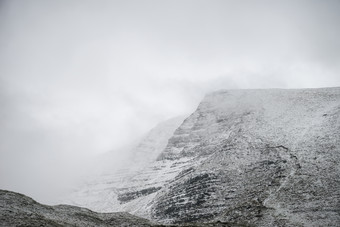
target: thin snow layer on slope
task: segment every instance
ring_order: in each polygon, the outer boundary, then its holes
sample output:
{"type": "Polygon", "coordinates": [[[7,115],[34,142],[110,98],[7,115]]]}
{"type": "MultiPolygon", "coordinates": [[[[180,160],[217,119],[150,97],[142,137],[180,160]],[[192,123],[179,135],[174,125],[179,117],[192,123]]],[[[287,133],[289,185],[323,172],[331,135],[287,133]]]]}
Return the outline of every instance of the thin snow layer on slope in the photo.
{"type": "Polygon", "coordinates": [[[261,139],[266,139],[271,141],[278,140],[296,144],[300,140],[304,138],[305,133],[316,125],[326,120],[327,112],[332,111],[336,111],[339,105],[338,88],[330,88],[326,89],[286,90],[279,89],[265,90],[239,90],[223,91],[212,93],[206,96],[197,109],[175,132],[161,158],[170,159],[178,154],[189,156],[192,152],[201,154],[213,152],[214,141],[219,141],[228,137],[231,133],[235,133],[236,128],[240,130],[240,125],[246,130],[244,134],[249,132],[258,134],[261,139]],[[197,152],[197,145],[202,144],[202,138],[204,141],[205,150],[197,152]]]}
{"type": "MultiPolygon", "coordinates": [[[[75,189],[65,198],[59,202],[73,205],[86,207],[99,212],[110,212],[117,211],[132,210],[136,213],[140,212],[145,213],[144,209],[134,206],[135,201],[129,203],[123,202],[133,195],[122,196],[123,193],[127,193],[132,190],[143,190],[142,195],[148,195],[158,190],[165,180],[164,175],[154,171],[160,169],[168,169],[171,164],[167,162],[152,163],[167,145],[168,140],[183,121],[185,116],[180,116],[160,123],[147,134],[142,140],[130,153],[130,158],[124,163],[126,167],[114,172],[104,173],[100,175],[90,176],[82,185],[75,189]],[[147,183],[148,179],[152,182],[147,183]]],[[[173,173],[165,171],[171,179],[173,173]]],[[[147,197],[151,199],[152,195],[147,197]]]]}
{"type": "Polygon", "coordinates": [[[321,89],[284,90],[279,89],[267,90],[242,90],[220,91],[207,95],[196,110],[175,132],[159,160],[179,160],[185,157],[197,161],[189,167],[185,169],[155,197],[151,213],[152,218],[160,221],[175,223],[216,220],[261,226],[337,226],[340,221],[340,169],[338,164],[340,160],[340,88],[327,88],[321,89]]]}

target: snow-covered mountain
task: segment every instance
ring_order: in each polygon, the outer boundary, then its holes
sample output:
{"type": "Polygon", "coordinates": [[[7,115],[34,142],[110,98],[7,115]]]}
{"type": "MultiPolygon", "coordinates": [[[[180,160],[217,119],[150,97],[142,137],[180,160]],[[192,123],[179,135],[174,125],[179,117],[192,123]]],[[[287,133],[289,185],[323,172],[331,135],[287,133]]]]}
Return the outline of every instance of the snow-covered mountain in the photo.
{"type": "Polygon", "coordinates": [[[153,158],[158,157],[143,168],[130,172],[100,178],[75,193],[71,203],[103,211],[124,211],[165,223],[175,223],[217,221],[259,226],[340,226],[340,168],[338,164],[340,159],[340,88],[325,88],[323,89],[304,89],[288,90],[280,89],[258,90],[225,90],[208,94],[199,105],[196,111],[189,116],[174,132],[164,149],[151,151],[153,158]]]}

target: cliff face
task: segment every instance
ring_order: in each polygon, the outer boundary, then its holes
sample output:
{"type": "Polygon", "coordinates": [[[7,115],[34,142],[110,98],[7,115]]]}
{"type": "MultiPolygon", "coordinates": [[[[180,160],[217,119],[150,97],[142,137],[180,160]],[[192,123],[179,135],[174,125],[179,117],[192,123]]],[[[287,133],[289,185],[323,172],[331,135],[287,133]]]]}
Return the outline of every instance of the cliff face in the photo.
{"type": "Polygon", "coordinates": [[[163,153],[159,156],[159,160],[178,160],[189,157],[195,165],[182,171],[155,199],[155,204],[152,209],[153,219],[175,222],[217,220],[253,224],[259,226],[298,226],[336,226],[340,221],[340,182],[340,169],[338,164],[340,160],[340,88],[324,89],[292,90],[247,90],[221,91],[207,95],[198,108],[175,132],[163,153]]]}
{"type": "Polygon", "coordinates": [[[119,183],[110,188],[111,193],[109,197],[111,210],[123,210],[164,223],[176,223],[217,221],[259,226],[337,226],[340,221],[340,168],[338,164],[340,159],[340,88],[328,88],[324,89],[311,89],[289,90],[276,89],[268,90],[240,90],[220,91],[207,95],[193,114],[186,119],[176,130],[163,151],[159,151],[158,158],[142,170],[136,171],[119,183]]]}

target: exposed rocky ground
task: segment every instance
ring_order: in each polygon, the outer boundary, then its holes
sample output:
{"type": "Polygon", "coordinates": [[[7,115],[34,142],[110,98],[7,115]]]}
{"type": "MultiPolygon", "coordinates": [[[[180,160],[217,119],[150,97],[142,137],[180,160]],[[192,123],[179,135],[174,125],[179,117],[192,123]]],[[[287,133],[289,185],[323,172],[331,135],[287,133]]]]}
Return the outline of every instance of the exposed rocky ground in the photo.
{"type": "Polygon", "coordinates": [[[232,90],[215,92],[207,95],[200,104],[195,112],[180,125],[169,139],[165,149],[159,151],[158,157],[144,168],[117,178],[113,176],[99,180],[108,193],[100,194],[101,187],[95,188],[98,183],[83,187],[76,192],[70,203],[92,208],[98,211],[125,211],[163,224],[212,222],[216,225],[224,223],[233,223],[242,226],[340,226],[340,140],[340,88],[325,88],[323,89],[305,89],[287,90],[281,89],[259,90],[232,90]],[[95,201],[108,201],[100,208],[95,201]],[[93,200],[86,200],[90,195],[93,200]]]}
{"type": "Polygon", "coordinates": [[[170,220],[170,222],[182,222],[202,220],[217,220],[251,224],[258,226],[340,226],[340,171],[339,167],[340,155],[340,88],[323,89],[293,90],[255,90],[221,91],[207,95],[196,111],[181,126],[170,140],[168,145],[159,160],[176,160],[186,157],[202,161],[198,164],[183,171],[156,197],[152,212],[153,218],[159,220],[170,220]]]}
{"type": "Polygon", "coordinates": [[[196,163],[181,172],[159,192],[155,198],[151,211],[153,219],[167,221],[174,223],[213,220],[229,221],[260,226],[340,226],[340,169],[338,164],[340,160],[340,88],[335,88],[323,89],[291,90],[247,90],[221,91],[207,95],[198,108],[176,131],[164,152],[160,155],[159,160],[180,160],[184,158],[191,158],[191,163],[196,163]]]}

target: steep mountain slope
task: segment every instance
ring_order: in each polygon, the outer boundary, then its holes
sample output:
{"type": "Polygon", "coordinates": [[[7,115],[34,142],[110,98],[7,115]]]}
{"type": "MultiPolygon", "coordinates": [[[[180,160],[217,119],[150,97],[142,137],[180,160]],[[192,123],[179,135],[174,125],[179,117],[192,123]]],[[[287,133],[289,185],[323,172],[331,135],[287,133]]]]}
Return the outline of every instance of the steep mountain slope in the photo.
{"type": "Polygon", "coordinates": [[[196,110],[176,131],[158,160],[179,160],[190,157],[196,165],[184,170],[155,197],[152,209],[152,217],[157,220],[172,222],[180,222],[210,220],[232,221],[260,226],[337,226],[340,222],[340,169],[338,164],[340,160],[340,88],[335,88],[322,89],[290,90],[246,90],[220,91],[207,95],[196,110]]]}
{"type": "Polygon", "coordinates": [[[113,210],[126,211],[164,223],[205,222],[213,221],[230,222],[258,226],[340,226],[340,168],[338,164],[340,160],[340,88],[326,88],[324,89],[305,89],[287,90],[281,89],[259,90],[239,90],[219,91],[207,95],[192,115],[188,117],[169,140],[167,145],[156,160],[141,170],[135,171],[118,183],[112,184],[106,190],[112,193],[106,195],[107,200],[112,202],[106,206],[113,210]]]}

